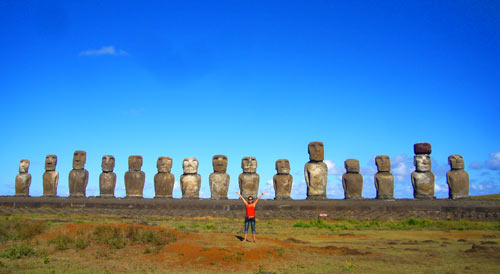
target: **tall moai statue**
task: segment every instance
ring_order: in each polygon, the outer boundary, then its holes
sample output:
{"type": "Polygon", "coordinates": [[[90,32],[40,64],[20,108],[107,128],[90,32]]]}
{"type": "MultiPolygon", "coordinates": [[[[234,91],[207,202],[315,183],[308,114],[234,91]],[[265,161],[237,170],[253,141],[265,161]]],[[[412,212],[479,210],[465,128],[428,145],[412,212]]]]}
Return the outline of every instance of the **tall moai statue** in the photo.
{"type": "Polygon", "coordinates": [[[376,199],[394,199],[394,176],[390,172],[391,168],[391,164],[389,156],[384,155],[376,156],[375,161],[377,168],[378,172],[374,175],[374,180],[377,193],[376,195],[376,199]]]}
{"type": "Polygon", "coordinates": [[[446,179],[447,177],[447,182],[449,189],[449,198],[452,199],[469,198],[469,177],[468,173],[464,170],[465,166],[463,158],[461,155],[451,155],[448,159],[449,164],[451,168],[451,170],[447,172],[446,179]]]}
{"type": "Polygon", "coordinates": [[[99,177],[100,197],[114,197],[117,175],[113,172],[115,165],[115,160],[114,156],[110,155],[104,155],[102,158],[101,169],[102,167],[102,172],[99,177]]]}
{"type": "Polygon", "coordinates": [[[31,174],[27,172],[29,171],[30,161],[26,159],[24,159],[20,161],[19,168],[19,173],[20,174],[16,175],[15,182],[15,190],[16,196],[29,196],[29,190],[31,183],[31,174]]]}
{"type": "Polygon", "coordinates": [[[290,173],[290,165],[289,160],[285,159],[280,159],[276,161],[275,166],[277,173],[273,177],[273,185],[275,192],[275,200],[290,200],[291,198],[290,196],[293,183],[293,177],[290,173]]]}
{"type": "Polygon", "coordinates": [[[158,173],[154,175],[155,198],[172,198],[172,194],[174,186],[175,178],[174,174],[171,173],[172,166],[173,162],[173,159],[169,157],[159,157],[157,161],[157,167],[158,173]]]}
{"type": "Polygon", "coordinates": [[[257,197],[259,186],[260,176],[256,173],[257,165],[257,161],[255,157],[244,157],[242,159],[241,166],[244,172],[239,175],[239,186],[241,195],[246,198],[250,196],[257,197]]]}
{"type": "Polygon", "coordinates": [[[88,171],[84,167],[86,160],[86,151],[75,151],[73,157],[73,169],[70,171],[68,180],[69,184],[69,189],[70,197],[86,197],[86,188],[88,184],[89,175],[88,171]]]}
{"type": "Polygon", "coordinates": [[[360,165],[358,159],[347,159],[344,163],[345,168],[347,172],[343,174],[342,179],[342,184],[344,189],[344,193],[345,199],[361,199],[362,197],[363,182],[363,178],[360,172],[360,165]]]}
{"type": "Polygon", "coordinates": [[[54,169],[56,169],[57,161],[57,156],[55,155],[48,155],[46,156],[45,165],[45,170],[46,170],[43,175],[43,196],[51,197],[52,196],[57,196],[57,189],[59,177],[59,173],[54,169]]]}
{"type": "Polygon", "coordinates": [[[125,174],[125,178],[126,198],[143,198],[143,191],[145,183],[145,173],[141,169],[143,162],[142,156],[138,155],[132,155],[134,156],[129,156],[128,161],[129,170],[125,174]]]}
{"type": "Polygon", "coordinates": [[[430,155],[432,151],[430,143],[418,143],[414,145],[414,163],[416,170],[411,174],[411,178],[412,184],[414,191],[414,199],[435,199],[434,193],[435,183],[435,177],[432,172],[431,165],[431,160],[430,155]]]}
{"type": "Polygon", "coordinates": [[[310,161],[305,164],[304,171],[305,179],[307,186],[307,199],[326,199],[326,190],[328,175],[328,169],[327,164],[323,162],[324,158],[324,146],[322,142],[310,142],[308,146],[308,150],[309,156],[310,161]]]}
{"type": "Polygon", "coordinates": [[[209,179],[209,183],[211,194],[211,199],[227,199],[228,188],[230,183],[230,175],[226,173],[228,163],[228,159],[226,155],[215,155],[212,159],[213,168],[214,172],[210,174],[209,179]]]}
{"type": "Polygon", "coordinates": [[[198,160],[195,158],[185,158],[183,161],[183,173],[180,178],[180,183],[182,194],[182,199],[195,199],[199,198],[199,193],[201,185],[201,175],[197,173],[199,164],[198,160]]]}

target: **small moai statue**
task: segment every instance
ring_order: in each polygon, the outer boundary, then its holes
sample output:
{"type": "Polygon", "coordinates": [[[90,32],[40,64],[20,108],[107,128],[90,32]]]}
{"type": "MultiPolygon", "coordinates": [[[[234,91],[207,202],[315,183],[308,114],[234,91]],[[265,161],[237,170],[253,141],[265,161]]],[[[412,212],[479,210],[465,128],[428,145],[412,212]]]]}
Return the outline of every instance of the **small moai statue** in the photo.
{"type": "Polygon", "coordinates": [[[175,178],[174,174],[171,173],[172,166],[173,162],[173,159],[169,157],[159,157],[157,161],[157,167],[158,173],[154,175],[155,198],[172,198],[172,194],[174,186],[175,178]]]}
{"type": "Polygon", "coordinates": [[[291,200],[290,196],[293,182],[293,177],[290,173],[290,165],[289,160],[285,159],[280,159],[276,161],[275,166],[277,173],[273,177],[273,185],[275,192],[275,200],[291,200]]]}
{"type": "Polygon", "coordinates": [[[223,199],[227,199],[228,188],[230,183],[230,175],[226,173],[228,163],[228,159],[226,155],[215,155],[212,159],[213,168],[214,172],[210,174],[209,179],[209,183],[211,194],[211,199],[217,199],[215,200],[223,199]]]}
{"type": "Polygon", "coordinates": [[[48,155],[46,156],[45,165],[45,170],[46,170],[43,175],[43,196],[49,197],[56,196],[57,196],[57,189],[59,177],[59,172],[55,171],[57,163],[57,156],[55,155],[48,155]]]}
{"type": "Polygon", "coordinates": [[[311,200],[322,199],[326,199],[326,190],[328,175],[328,168],[324,160],[324,146],[322,142],[310,142],[308,145],[308,149],[309,157],[310,161],[305,164],[304,171],[305,179],[307,186],[307,199],[313,199],[311,200]]]}
{"type": "Polygon", "coordinates": [[[201,185],[201,175],[197,173],[199,164],[198,160],[195,158],[185,158],[183,161],[183,173],[180,178],[180,183],[182,194],[182,199],[199,199],[199,193],[201,185]]]}
{"type": "Polygon", "coordinates": [[[242,159],[241,166],[244,172],[239,175],[239,185],[241,196],[247,198],[250,196],[254,197],[254,200],[257,197],[258,193],[260,177],[256,172],[257,166],[257,161],[255,157],[244,157],[242,159]]]}
{"type": "Polygon", "coordinates": [[[86,188],[88,183],[89,175],[88,171],[84,167],[86,160],[86,151],[75,151],[73,157],[73,169],[70,171],[68,180],[69,184],[69,189],[70,197],[86,197],[86,188]]]}
{"type": "Polygon", "coordinates": [[[19,173],[20,174],[16,175],[15,182],[15,190],[16,196],[29,196],[29,190],[31,183],[31,178],[32,178],[30,173],[28,173],[30,162],[29,160],[25,159],[24,159],[20,161],[19,168],[19,173]]]}
{"type": "Polygon", "coordinates": [[[449,164],[451,168],[451,170],[447,172],[446,179],[447,177],[447,182],[449,189],[449,198],[454,199],[469,198],[469,177],[468,173],[464,170],[465,166],[463,158],[461,155],[451,155],[448,159],[449,164]]]}
{"type": "Polygon", "coordinates": [[[376,199],[394,199],[394,176],[390,172],[391,168],[391,164],[389,156],[384,155],[376,156],[375,161],[377,168],[378,172],[374,175],[374,180],[377,193],[376,199]]]}
{"type": "Polygon", "coordinates": [[[126,198],[143,198],[143,191],[145,183],[145,173],[141,169],[143,162],[143,157],[139,155],[132,155],[134,156],[129,156],[128,161],[129,170],[125,174],[125,178],[126,198]]]}
{"type": "Polygon", "coordinates": [[[347,159],[344,163],[345,168],[347,172],[343,174],[342,179],[342,184],[344,189],[344,193],[345,199],[362,199],[363,179],[362,175],[360,173],[360,165],[358,159],[347,159]]]}
{"type": "Polygon", "coordinates": [[[116,185],[116,181],[117,175],[113,172],[115,165],[115,160],[114,156],[110,155],[104,155],[102,158],[102,162],[101,166],[102,168],[102,172],[99,177],[100,197],[106,198],[109,197],[113,199],[116,185]]]}
{"type": "Polygon", "coordinates": [[[432,172],[431,165],[431,160],[430,155],[432,151],[430,143],[418,143],[414,145],[414,153],[416,154],[414,157],[414,163],[416,170],[411,174],[411,178],[412,184],[414,191],[414,199],[435,199],[434,193],[435,183],[435,177],[432,172]]]}

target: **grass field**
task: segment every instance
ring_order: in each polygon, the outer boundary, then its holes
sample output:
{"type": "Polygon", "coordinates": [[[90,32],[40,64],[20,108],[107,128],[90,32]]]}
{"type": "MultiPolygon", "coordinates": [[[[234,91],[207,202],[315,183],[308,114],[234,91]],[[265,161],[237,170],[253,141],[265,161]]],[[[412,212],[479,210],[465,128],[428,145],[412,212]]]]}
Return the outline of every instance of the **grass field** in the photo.
{"type": "Polygon", "coordinates": [[[446,221],[433,221],[413,218],[401,221],[321,220],[257,220],[258,242],[241,242],[243,219],[207,218],[173,218],[154,216],[132,218],[112,215],[17,214],[7,216],[0,216],[0,273],[111,273],[120,272],[143,273],[213,273],[230,272],[253,273],[500,273],[500,222],[446,221]]]}

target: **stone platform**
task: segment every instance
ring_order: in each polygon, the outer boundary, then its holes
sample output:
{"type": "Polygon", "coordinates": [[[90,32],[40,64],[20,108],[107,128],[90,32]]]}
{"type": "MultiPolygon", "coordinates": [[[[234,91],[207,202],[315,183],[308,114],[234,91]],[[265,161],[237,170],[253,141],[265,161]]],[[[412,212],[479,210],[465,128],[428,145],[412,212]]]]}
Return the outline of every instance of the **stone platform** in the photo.
{"type": "MultiPolygon", "coordinates": [[[[421,218],[437,219],[496,220],[500,220],[500,200],[478,200],[474,199],[460,200],[439,199],[431,200],[398,199],[389,201],[372,199],[348,200],[330,199],[332,200],[289,200],[285,201],[261,200],[256,209],[257,217],[261,219],[272,218],[290,219],[315,218],[321,213],[326,213],[329,219],[339,218],[368,219],[391,219],[398,220],[412,217],[421,218]]],[[[56,213],[61,212],[71,214],[106,214],[128,216],[161,215],[159,216],[212,217],[243,218],[245,213],[243,202],[239,200],[221,200],[199,199],[194,200],[174,199],[128,198],[102,198],[96,197],[80,198],[58,197],[28,197],[0,196],[0,214],[25,213],[56,213]]]]}

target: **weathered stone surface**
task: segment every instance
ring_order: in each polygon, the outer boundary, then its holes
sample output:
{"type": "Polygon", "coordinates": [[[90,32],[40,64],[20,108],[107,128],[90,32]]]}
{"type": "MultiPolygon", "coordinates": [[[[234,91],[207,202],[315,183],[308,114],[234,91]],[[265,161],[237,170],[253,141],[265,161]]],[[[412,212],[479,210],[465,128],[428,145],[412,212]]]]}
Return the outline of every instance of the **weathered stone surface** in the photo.
{"type": "Polygon", "coordinates": [[[230,175],[226,173],[228,161],[227,155],[216,155],[212,157],[212,161],[214,172],[210,174],[209,179],[209,183],[211,194],[211,199],[227,199],[228,188],[230,183],[230,175]]]}
{"type": "Polygon", "coordinates": [[[361,199],[362,197],[363,182],[363,178],[360,173],[360,168],[359,161],[355,159],[347,159],[344,164],[346,171],[347,172],[343,174],[342,179],[343,188],[344,188],[345,199],[361,199]]]}
{"type": "Polygon", "coordinates": [[[15,190],[16,196],[29,196],[29,190],[31,183],[31,174],[28,173],[30,162],[29,160],[25,159],[24,159],[20,161],[19,170],[19,174],[16,176],[15,181],[15,190]]]}
{"type": "Polygon", "coordinates": [[[451,155],[448,159],[449,164],[451,168],[451,170],[447,172],[447,182],[449,189],[449,198],[452,199],[469,198],[469,177],[468,173],[464,170],[465,166],[463,158],[461,155],[451,155]]]}
{"type": "Polygon", "coordinates": [[[308,150],[310,161],[315,161],[317,162],[324,161],[324,144],[321,142],[316,141],[314,142],[310,142],[308,145],[308,150]]]}
{"type": "Polygon", "coordinates": [[[257,197],[259,186],[260,176],[256,173],[257,165],[257,161],[255,157],[244,157],[242,159],[241,166],[244,172],[239,175],[239,186],[241,195],[245,198],[250,196],[257,197]]]}
{"type": "Polygon", "coordinates": [[[129,156],[128,160],[129,170],[125,174],[125,179],[126,197],[141,198],[143,197],[143,192],[145,181],[145,173],[141,169],[143,162],[143,156],[135,155],[133,156],[129,156]]]}
{"type": "Polygon", "coordinates": [[[100,197],[114,197],[117,175],[113,172],[115,165],[115,160],[114,156],[110,155],[104,155],[102,158],[102,162],[101,166],[102,168],[102,172],[99,177],[100,197]]]}
{"type": "Polygon", "coordinates": [[[411,174],[411,178],[412,184],[414,191],[414,198],[419,199],[435,199],[434,192],[435,181],[435,177],[431,170],[431,160],[429,154],[418,154],[414,156],[414,163],[416,170],[411,174]]]}
{"type": "Polygon", "coordinates": [[[155,198],[172,198],[172,194],[174,186],[175,178],[174,174],[171,173],[171,170],[173,162],[172,158],[168,157],[159,157],[157,161],[157,165],[158,173],[154,177],[155,194],[155,198]]]}
{"type": "Polygon", "coordinates": [[[378,172],[374,176],[375,185],[377,193],[376,199],[394,199],[394,176],[390,172],[391,168],[391,164],[389,156],[383,155],[379,155],[381,156],[376,156],[375,160],[378,172]]]}
{"type": "Polygon", "coordinates": [[[273,185],[275,192],[275,200],[290,200],[291,198],[290,196],[293,183],[293,176],[289,174],[290,170],[290,162],[286,159],[278,159],[275,166],[276,168],[277,174],[273,176],[273,185]]]}
{"type": "Polygon", "coordinates": [[[427,143],[416,143],[418,144],[414,144],[414,153],[418,155],[419,154],[431,154],[432,151],[431,144],[427,143]]]}
{"type": "Polygon", "coordinates": [[[323,162],[324,158],[324,146],[322,142],[310,142],[308,146],[308,150],[310,161],[305,164],[304,171],[305,179],[307,187],[307,199],[311,199],[313,200],[320,199],[326,199],[326,190],[328,175],[328,169],[327,164],[323,162]]]}
{"type": "Polygon", "coordinates": [[[59,177],[59,172],[55,171],[57,163],[57,156],[55,155],[48,155],[46,156],[45,165],[45,170],[46,170],[43,175],[43,196],[57,196],[57,189],[59,177]]]}
{"type": "Polygon", "coordinates": [[[69,174],[69,181],[68,179],[70,196],[73,197],[86,197],[86,188],[88,183],[89,175],[88,171],[83,168],[86,162],[86,151],[75,151],[73,158],[73,168],[69,174]]]}
{"type": "Polygon", "coordinates": [[[182,198],[187,199],[195,199],[199,198],[199,193],[201,185],[201,176],[197,172],[199,164],[198,160],[195,158],[185,158],[183,161],[183,170],[184,174],[180,178],[180,182],[182,194],[182,198]]]}

